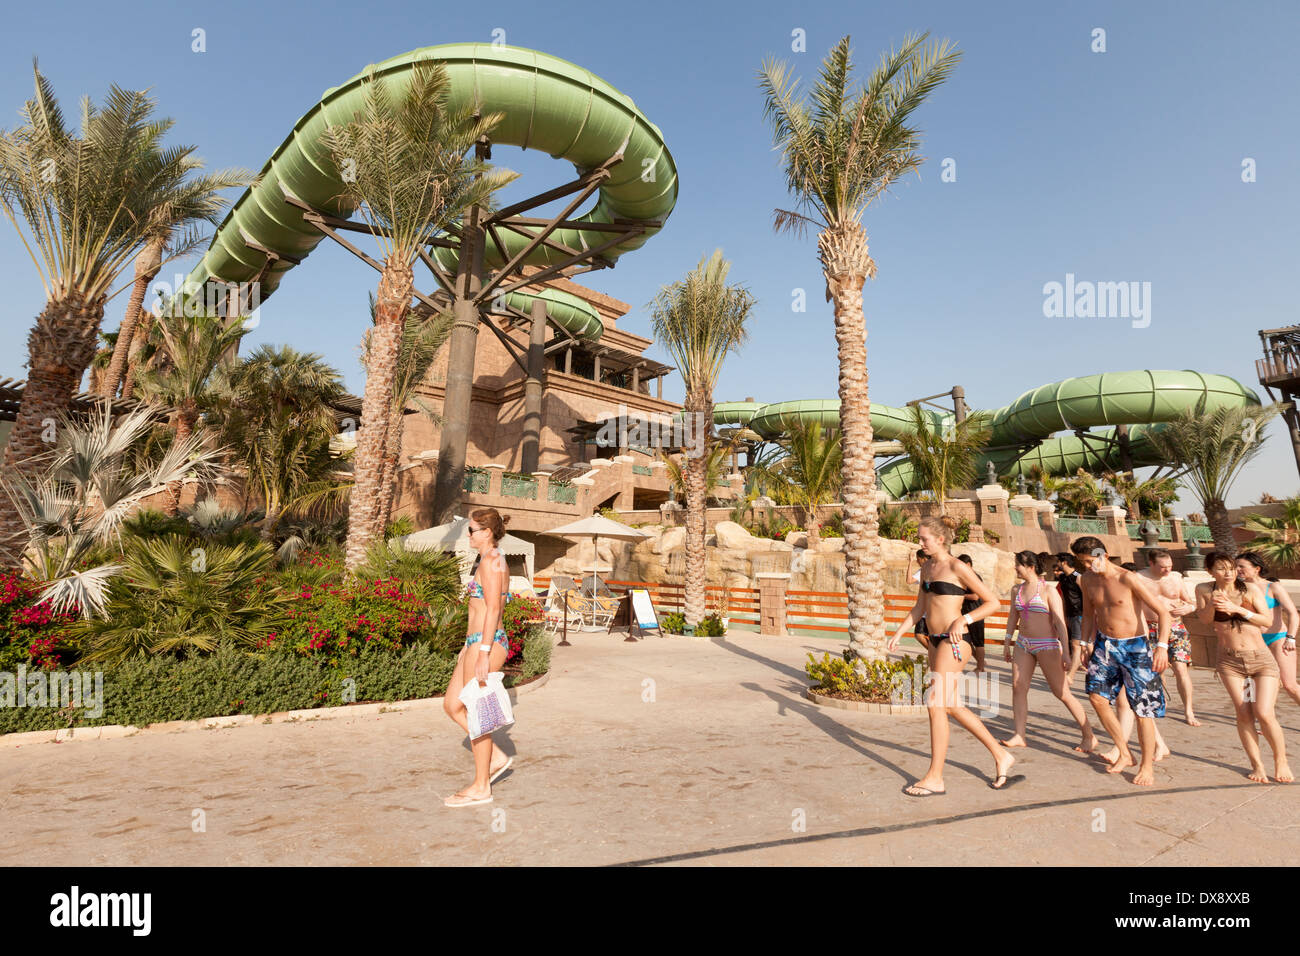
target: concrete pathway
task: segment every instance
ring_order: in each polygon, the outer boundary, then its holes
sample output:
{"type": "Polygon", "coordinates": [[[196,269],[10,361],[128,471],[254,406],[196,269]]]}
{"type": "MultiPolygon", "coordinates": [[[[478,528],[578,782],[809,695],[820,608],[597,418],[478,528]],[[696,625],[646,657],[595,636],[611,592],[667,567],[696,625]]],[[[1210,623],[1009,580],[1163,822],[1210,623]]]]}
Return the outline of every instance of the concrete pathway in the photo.
{"type": "MultiPolygon", "coordinates": [[[[928,721],[824,709],[805,700],[804,654],[840,651],[841,640],[742,634],[726,640],[648,639],[634,645],[600,634],[578,634],[571,648],[556,648],[550,685],[523,697],[504,748],[518,757],[488,806],[451,811],[440,802],[471,779],[468,746],[440,710],[0,748],[0,864],[128,865],[585,864],[1005,864],[1248,865],[1293,863],[1300,848],[1300,787],[1249,783],[1227,696],[1211,671],[1195,671],[1200,729],[1169,716],[1160,725],[1175,754],[1157,766],[1157,787],[1142,790],[1070,751],[1077,738],[1066,713],[1039,678],[1031,695],[1030,749],[1018,751],[1022,781],[1003,793],[988,789],[993,763],[981,745],[954,725],[944,796],[910,799],[900,789],[923,774],[928,762],[928,721]]],[[[1001,737],[1010,733],[1009,669],[994,651],[1004,713],[988,722],[1001,737]]],[[[1287,698],[1278,708],[1294,754],[1300,751],[1300,710],[1287,698]]],[[[1170,714],[1182,712],[1175,691],[1170,714]]]]}

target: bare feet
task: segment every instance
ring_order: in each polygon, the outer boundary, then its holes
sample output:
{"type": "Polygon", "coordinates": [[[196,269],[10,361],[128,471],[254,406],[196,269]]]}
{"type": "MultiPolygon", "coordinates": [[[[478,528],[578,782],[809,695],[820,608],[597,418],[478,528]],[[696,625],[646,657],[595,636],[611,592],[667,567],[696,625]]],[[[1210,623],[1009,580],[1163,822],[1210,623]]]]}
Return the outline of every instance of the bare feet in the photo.
{"type": "Polygon", "coordinates": [[[1015,734],[1010,738],[1001,742],[1003,747],[1008,748],[1023,748],[1027,747],[1027,744],[1019,734],[1015,734]]]}
{"type": "Polygon", "coordinates": [[[511,760],[506,753],[494,744],[493,753],[491,761],[489,774],[493,775],[511,760]]]}
{"type": "Polygon", "coordinates": [[[1092,754],[1097,744],[1096,737],[1090,728],[1086,728],[1081,743],[1073,748],[1076,752],[1083,754],[1092,754]]]}
{"type": "Polygon", "coordinates": [[[1267,772],[1262,765],[1256,765],[1247,776],[1250,780],[1261,783],[1267,783],[1269,779],[1267,772]]]}
{"type": "Polygon", "coordinates": [[[1161,739],[1157,741],[1157,747],[1155,757],[1155,761],[1158,762],[1171,755],[1171,750],[1164,741],[1161,739]]]}
{"type": "Polygon", "coordinates": [[[1140,786],[1154,786],[1154,775],[1153,768],[1149,767],[1144,769],[1140,769],[1133,779],[1133,784],[1140,786]]]}
{"type": "Polygon", "coordinates": [[[1093,755],[1098,757],[1103,761],[1109,764],[1115,763],[1121,753],[1118,747],[1112,747],[1111,749],[1103,753],[1099,751],[1094,751],[1093,755]]]}
{"type": "Polygon", "coordinates": [[[1194,727],[1201,726],[1201,723],[1189,709],[1185,714],[1185,720],[1188,725],[1194,727]]]}
{"type": "Polygon", "coordinates": [[[1135,765],[1131,752],[1126,749],[1119,752],[1114,759],[1107,762],[1111,765],[1107,768],[1107,773],[1114,774],[1120,773],[1124,770],[1135,765]]]}
{"type": "Polygon", "coordinates": [[[933,794],[941,794],[945,792],[945,788],[943,783],[942,778],[931,778],[927,776],[918,781],[914,784],[904,789],[904,792],[911,796],[925,796],[933,794]]]}
{"type": "Polygon", "coordinates": [[[1294,782],[1294,777],[1286,761],[1284,760],[1275,764],[1275,779],[1280,783],[1289,783],[1294,782]]]}
{"type": "Polygon", "coordinates": [[[1015,758],[1009,753],[1004,753],[1003,758],[996,761],[996,767],[995,778],[1004,778],[1008,776],[1011,768],[1016,762],[1015,758]]]}

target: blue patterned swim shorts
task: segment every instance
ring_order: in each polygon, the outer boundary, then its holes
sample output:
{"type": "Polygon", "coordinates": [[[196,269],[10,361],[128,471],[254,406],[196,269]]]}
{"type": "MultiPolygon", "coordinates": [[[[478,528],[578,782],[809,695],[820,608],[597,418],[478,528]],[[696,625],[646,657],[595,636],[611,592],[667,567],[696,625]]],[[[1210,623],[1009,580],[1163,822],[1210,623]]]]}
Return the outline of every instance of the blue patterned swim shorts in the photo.
{"type": "Polygon", "coordinates": [[[1126,639],[1115,639],[1098,632],[1097,639],[1088,665],[1084,691],[1090,694],[1097,693],[1112,702],[1116,699],[1121,682],[1134,713],[1139,717],[1165,717],[1165,694],[1160,676],[1154,671],[1152,653],[1145,635],[1126,639]]]}

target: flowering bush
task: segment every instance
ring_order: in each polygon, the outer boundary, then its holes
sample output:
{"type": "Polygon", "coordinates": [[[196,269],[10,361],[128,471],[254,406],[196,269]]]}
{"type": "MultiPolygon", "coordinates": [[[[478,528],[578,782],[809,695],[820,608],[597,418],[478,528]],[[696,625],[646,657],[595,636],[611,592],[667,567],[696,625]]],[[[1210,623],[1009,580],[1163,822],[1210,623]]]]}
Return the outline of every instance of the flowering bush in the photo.
{"type": "Polygon", "coordinates": [[[357,656],[370,648],[400,650],[420,637],[428,625],[427,604],[416,595],[403,592],[400,579],[355,580],[339,584],[300,584],[297,591],[289,594],[289,605],[278,625],[261,642],[262,647],[333,658],[357,656]]]}
{"type": "Polygon", "coordinates": [[[531,625],[525,622],[541,620],[543,616],[543,605],[538,599],[521,596],[512,596],[503,609],[502,614],[502,627],[506,632],[509,644],[507,663],[514,662],[523,650],[526,637],[535,625],[531,625]]]}
{"type": "Polygon", "coordinates": [[[74,607],[62,613],[55,614],[47,601],[31,604],[37,593],[38,587],[16,572],[0,570],[0,669],[7,670],[23,664],[54,670],[61,662],[61,658],[70,650],[67,629],[78,617],[78,609],[74,607]]]}

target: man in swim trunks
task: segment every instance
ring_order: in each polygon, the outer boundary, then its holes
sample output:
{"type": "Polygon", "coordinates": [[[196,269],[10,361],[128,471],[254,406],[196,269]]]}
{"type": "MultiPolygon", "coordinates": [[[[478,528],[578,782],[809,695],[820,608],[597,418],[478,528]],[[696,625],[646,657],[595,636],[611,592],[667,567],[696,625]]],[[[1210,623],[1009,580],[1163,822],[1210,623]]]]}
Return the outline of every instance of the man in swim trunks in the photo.
{"type": "MultiPolygon", "coordinates": [[[[1193,712],[1193,691],[1190,673],[1190,638],[1181,617],[1196,611],[1196,605],[1190,584],[1179,572],[1173,571],[1173,558],[1165,549],[1153,549],[1147,552],[1151,563],[1139,575],[1151,582],[1168,609],[1172,618],[1169,641],[1169,661],[1174,673],[1179,694],[1184,704],[1186,722],[1191,726],[1200,726],[1193,712]]],[[[1143,609],[1147,617],[1149,641],[1156,641],[1156,610],[1145,605],[1143,609]]]]}
{"type": "Polygon", "coordinates": [[[1168,640],[1171,618],[1167,605],[1144,579],[1111,563],[1100,539],[1089,535],[1075,540],[1070,549],[1083,572],[1079,582],[1083,598],[1082,633],[1086,641],[1095,637],[1084,686],[1105,729],[1115,743],[1117,755],[1107,771],[1116,774],[1135,764],[1112,704],[1122,686],[1137,719],[1139,740],[1142,750],[1141,764],[1132,782],[1141,786],[1153,786],[1156,743],[1154,718],[1165,716],[1165,698],[1160,674],[1168,667],[1168,640]],[[1153,655],[1143,626],[1140,609],[1142,602],[1155,610],[1158,622],[1156,647],[1153,655]]]}

